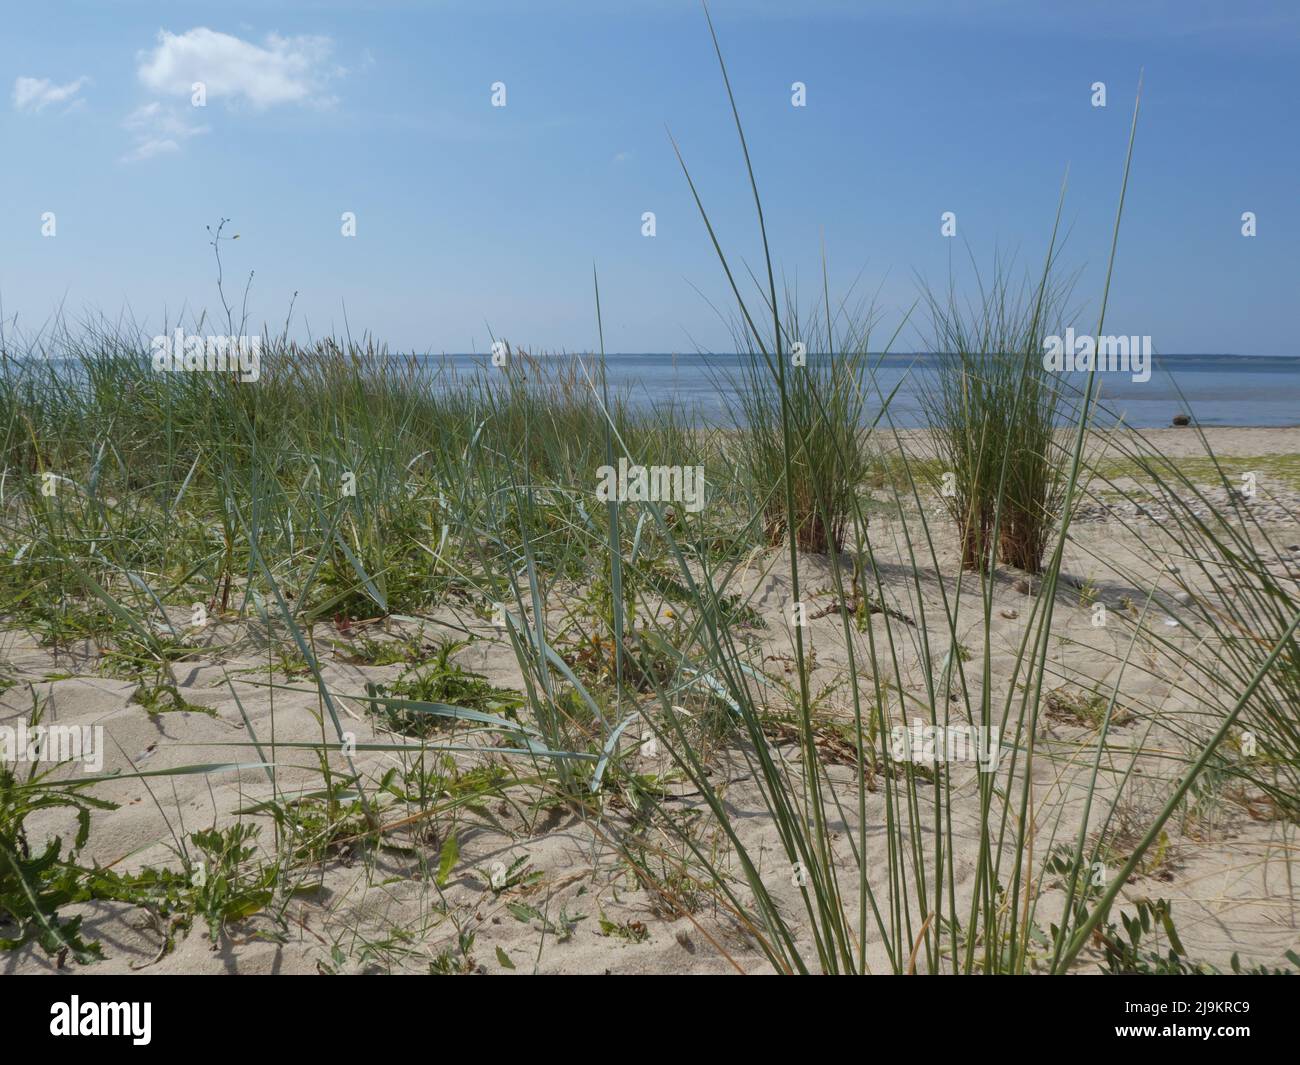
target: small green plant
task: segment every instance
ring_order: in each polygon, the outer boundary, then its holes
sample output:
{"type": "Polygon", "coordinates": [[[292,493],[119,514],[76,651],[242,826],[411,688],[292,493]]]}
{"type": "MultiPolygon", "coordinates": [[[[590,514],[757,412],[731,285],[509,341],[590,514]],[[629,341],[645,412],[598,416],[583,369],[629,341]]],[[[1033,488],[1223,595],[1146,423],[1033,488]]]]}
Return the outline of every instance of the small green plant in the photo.
{"type": "Polygon", "coordinates": [[[117,901],[139,907],[152,916],[154,926],[164,940],[159,957],[173,949],[176,937],[191,930],[195,916],[203,919],[214,946],[228,925],[249,918],[267,909],[273,903],[283,870],[277,862],[263,863],[257,859],[255,841],[260,829],[245,822],[219,830],[215,828],[192,833],[188,839],[197,853],[183,856],[180,870],[150,866],[130,874],[102,868],[85,869],[79,898],[117,901]]]}
{"type": "MultiPolygon", "coordinates": [[[[1207,962],[1191,960],[1174,924],[1172,903],[1168,900],[1143,898],[1136,901],[1132,917],[1121,910],[1119,926],[1108,920],[1093,929],[1091,944],[1101,952],[1100,970],[1107,975],[1222,975],[1222,970],[1207,962]]],[[[1284,955],[1294,968],[1243,965],[1237,953],[1233,953],[1230,964],[1231,973],[1239,975],[1287,975],[1300,973],[1300,955],[1289,949],[1284,955]]],[[[1087,919],[1086,899],[1076,898],[1079,919],[1087,919]]],[[[1049,939],[1039,930],[1033,929],[1034,939],[1046,946],[1049,939]]],[[[1069,861],[1067,856],[1058,865],[1057,872],[1068,872],[1069,861]]]]}
{"type": "MultiPolygon", "coordinates": [[[[77,863],[77,854],[89,837],[92,812],[117,809],[115,804],[83,794],[79,784],[51,780],[57,766],[39,772],[34,762],[23,779],[7,768],[0,765],[0,949],[15,949],[34,941],[48,954],[61,956],[68,953],[83,964],[103,957],[99,943],[82,938],[81,917],[59,918],[58,909],[87,897],[83,881],[85,870],[77,863]],[[29,816],[57,808],[76,813],[77,831],[66,853],[60,836],[50,839],[38,853],[33,853],[25,823],[29,816]]],[[[40,724],[39,708],[32,716],[32,726],[40,724]]]]}
{"type": "Polygon", "coordinates": [[[508,867],[499,862],[489,870],[475,868],[486,887],[498,896],[513,889],[526,887],[540,881],[543,876],[542,871],[532,870],[527,856],[521,856],[512,861],[508,867]]]}
{"type": "Polygon", "coordinates": [[[374,839],[364,808],[353,788],[354,777],[332,777],[326,794],[319,794],[263,805],[258,811],[270,814],[277,824],[294,861],[315,864],[334,857],[348,858],[374,839]]]}
{"type": "Polygon", "coordinates": [[[146,642],[135,633],[129,631],[122,634],[114,646],[102,650],[99,664],[101,672],[108,676],[145,680],[149,676],[156,678],[156,683],[160,685],[170,682],[169,664],[192,657],[199,649],[175,636],[159,637],[146,642]]]}
{"type": "Polygon", "coordinates": [[[518,922],[531,925],[535,920],[540,925],[542,933],[550,936],[558,943],[564,943],[571,939],[579,922],[586,919],[586,914],[568,914],[567,904],[561,906],[560,914],[553,921],[549,916],[530,904],[512,901],[505,904],[508,911],[518,922]]]}
{"type": "Polygon", "coordinates": [[[600,934],[603,936],[620,938],[632,943],[643,943],[649,938],[649,930],[643,922],[635,920],[620,922],[611,921],[602,913],[599,919],[600,934]]]}
{"type": "Polygon", "coordinates": [[[477,964],[471,952],[476,938],[475,933],[462,930],[458,934],[454,947],[447,947],[429,962],[428,970],[430,975],[463,975],[473,972],[477,964]]]}
{"type": "Polygon", "coordinates": [[[264,910],[272,901],[279,871],[275,863],[260,864],[254,860],[257,852],[255,841],[261,827],[244,822],[220,830],[215,828],[192,833],[190,839],[203,857],[189,863],[188,875],[195,910],[206,922],[210,938],[215,943],[228,923],[241,920],[264,910]]]}
{"type": "Polygon", "coordinates": [[[296,651],[280,650],[276,656],[277,668],[285,677],[291,680],[301,679],[310,675],[311,667],[305,657],[296,651]]]}
{"type": "Polygon", "coordinates": [[[408,665],[419,659],[426,651],[422,630],[414,636],[395,639],[376,639],[363,632],[359,633],[354,640],[342,646],[346,655],[352,661],[372,666],[383,666],[399,664],[408,665]]]}
{"type": "Polygon", "coordinates": [[[175,684],[158,682],[159,683],[142,683],[136,690],[131,699],[133,703],[144,707],[151,716],[168,713],[193,712],[216,716],[215,712],[212,708],[191,703],[182,696],[175,684]]]}
{"type": "Polygon", "coordinates": [[[369,686],[372,712],[377,714],[386,728],[408,736],[426,738],[436,732],[450,719],[411,708],[388,706],[382,700],[386,698],[436,704],[513,718],[524,702],[522,694],[493,685],[481,674],[466,670],[451,660],[454,653],[467,644],[448,641],[439,646],[432,660],[410,666],[393,684],[369,686]]]}
{"type": "MultiPolygon", "coordinates": [[[[1045,714],[1048,718],[1065,723],[1084,726],[1098,730],[1105,720],[1111,697],[1101,692],[1090,692],[1062,687],[1047,692],[1044,697],[1045,714]]],[[[1111,714],[1110,728],[1123,728],[1135,720],[1134,712],[1117,702],[1111,714]]]]}
{"type": "Polygon", "coordinates": [[[1121,911],[1122,932],[1111,922],[1096,934],[1104,955],[1103,971],[1111,975],[1207,975],[1216,971],[1209,965],[1190,961],[1177,933],[1172,916],[1172,904],[1164,899],[1153,901],[1144,899],[1137,902],[1135,914],[1131,917],[1121,911]],[[1162,930],[1166,938],[1167,951],[1146,944],[1153,932],[1158,939],[1162,930]]]}

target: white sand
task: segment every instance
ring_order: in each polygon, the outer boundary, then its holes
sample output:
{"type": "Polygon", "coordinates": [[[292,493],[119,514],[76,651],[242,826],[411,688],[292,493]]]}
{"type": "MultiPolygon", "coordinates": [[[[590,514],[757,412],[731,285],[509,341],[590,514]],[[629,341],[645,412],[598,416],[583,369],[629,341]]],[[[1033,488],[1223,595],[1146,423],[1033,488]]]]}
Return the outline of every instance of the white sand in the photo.
{"type": "MultiPolygon", "coordinates": [[[[247,973],[427,969],[428,962],[455,943],[459,926],[475,933],[472,955],[478,968],[502,972],[498,948],[523,972],[589,973],[766,971],[766,958],[710,903],[688,918],[667,919],[594,824],[564,812],[540,813],[527,824],[512,805],[493,798],[483,814],[461,808],[455,818],[461,858],[441,892],[423,873],[450,831],[451,814],[390,834],[411,853],[340,854],[300,875],[320,889],[289,904],[286,941],[259,938],[273,927],[263,916],[241,923],[214,946],[201,921],[163,957],[159,928],[141,909],[113,903],[67,908],[86,917],[85,933],[102,941],[107,959],[93,967],[102,972],[247,973]],[[542,878],[524,888],[493,894],[476,871],[523,857],[542,878]],[[558,924],[560,914],[584,915],[565,942],[510,912],[509,903],[530,905],[558,924]],[[601,916],[617,924],[640,922],[648,933],[643,943],[601,933],[601,916]]],[[[130,702],[135,683],[98,676],[93,656],[56,658],[21,631],[4,634],[2,651],[20,679],[0,700],[0,723],[12,724],[31,711],[32,693],[48,699],[47,723],[103,725],[111,739],[104,769],[153,770],[204,762],[256,760],[231,684],[261,743],[320,740],[319,699],[308,682],[278,680],[301,690],[268,689],[265,657],[249,647],[252,629],[221,623],[204,633],[211,651],[175,667],[186,699],[216,712],[150,715],[130,702]]],[[[1170,822],[1168,856],[1155,877],[1139,876],[1124,888],[1121,899],[1169,897],[1189,956],[1224,966],[1235,951],[1245,960],[1277,964],[1300,940],[1287,856],[1295,844],[1278,821],[1254,819],[1238,805],[1224,804],[1218,825],[1188,833],[1170,822]]],[[[235,813],[272,794],[264,768],[235,773],[113,781],[93,791],[120,806],[95,815],[85,858],[123,870],[176,864],[174,836],[233,821],[235,813]]],[[[1057,842],[1077,833],[1091,737],[1088,727],[1048,719],[1034,771],[1040,827],[1060,813],[1057,842]]],[[[1121,625],[1093,628],[1090,611],[1062,593],[1048,660],[1057,684],[1108,682],[1117,675],[1131,630],[1121,625]]],[[[803,908],[779,844],[739,750],[718,751],[713,781],[722,782],[741,838],[795,922],[803,908]]],[[[1140,720],[1111,736],[1121,754],[1139,743],[1152,716],[1161,718],[1145,741],[1152,749],[1175,743],[1162,721],[1198,710],[1197,696],[1160,656],[1131,664],[1121,684],[1124,700],[1142,709],[1140,720]]],[[[1114,571],[1129,568],[1159,576],[1164,561],[1145,557],[1112,521],[1078,525],[1063,572],[1095,581],[1104,601],[1117,605],[1125,587],[1114,571]]],[[[770,671],[782,676],[781,656],[790,655],[790,579],[779,551],[755,557],[738,584],[767,622],[761,645],[770,671]]],[[[1014,588],[1015,574],[1003,574],[994,593],[990,680],[1000,710],[1032,599],[1014,588]]],[[[872,526],[873,549],[895,607],[915,618],[919,612],[898,524],[882,518],[872,526]]],[[[520,687],[521,678],[508,643],[478,618],[443,614],[440,621],[471,626],[482,637],[456,659],[502,685],[520,687]]],[[[844,679],[847,656],[838,614],[811,621],[806,637],[816,656],[813,692],[844,679]]],[[[1211,429],[1211,443],[1226,454],[1300,453],[1300,429],[1211,429]]],[[[394,678],[400,667],[358,667],[327,650],[339,635],[327,624],[315,630],[329,686],[337,693],[361,693],[366,682],[394,678]]],[[[941,574],[922,573],[934,658],[948,651],[939,602],[940,582],[956,591],[956,543],[940,522],[941,574]]],[[[959,833],[953,858],[958,891],[972,879],[977,841],[973,780],[953,797],[959,833]]],[[[320,775],[310,751],[282,749],[275,755],[280,792],[319,788],[320,775]]],[[[983,669],[978,589],[968,576],[961,615],[970,634],[966,682],[978,690],[983,669]]],[[[878,882],[887,860],[882,790],[867,796],[867,860],[878,882]]],[[[800,575],[813,613],[833,602],[826,559],[809,558],[800,575]]],[[[1159,759],[1151,758],[1133,792],[1135,817],[1167,791],[1159,759]]],[[[55,961],[33,947],[0,954],[2,972],[52,972],[55,961]]],[[[831,766],[846,802],[840,840],[858,831],[851,769],[831,766]]],[[[898,649],[915,693],[923,694],[928,665],[915,641],[898,649]]],[[[388,752],[359,752],[354,763],[371,785],[397,758],[388,752]]],[[[1158,435],[1165,453],[1199,453],[1192,430],[1162,430],[1158,435]]],[[[358,743],[386,740],[355,703],[344,701],[358,743]]],[[[71,835],[71,819],[57,812],[29,820],[33,832],[71,835]]],[[[847,715],[852,696],[842,683],[824,703],[827,715],[847,715]]],[[[1036,919],[1044,927],[1058,916],[1060,891],[1047,889],[1036,919]]],[[[867,957],[877,972],[887,969],[885,954],[871,928],[867,957]]],[[[1205,635],[1187,618],[1174,637],[1191,648],[1205,635]]],[[[419,811],[394,803],[382,815],[389,825],[419,811]]],[[[856,872],[844,845],[842,881],[852,895],[856,872]]],[[[487,752],[457,757],[463,766],[504,758],[487,752]]],[[[863,634],[854,643],[860,664],[868,654],[863,634]]],[[[683,808],[697,801],[688,788],[678,788],[683,808]]],[[[777,748],[793,762],[799,749],[787,744],[777,748]]],[[[885,622],[877,614],[870,623],[883,639],[885,622]]],[[[1165,597],[1158,615],[1179,613],[1165,597]]],[[[273,827],[257,817],[267,844],[273,827]]]]}

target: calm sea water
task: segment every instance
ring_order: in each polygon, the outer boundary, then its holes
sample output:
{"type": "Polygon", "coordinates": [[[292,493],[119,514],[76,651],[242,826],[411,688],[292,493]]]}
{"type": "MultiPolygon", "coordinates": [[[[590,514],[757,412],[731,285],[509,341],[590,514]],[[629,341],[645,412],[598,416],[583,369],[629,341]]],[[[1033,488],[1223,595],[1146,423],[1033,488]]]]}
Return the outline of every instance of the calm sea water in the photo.
{"type": "MultiPolygon", "coordinates": [[[[1204,426],[1300,426],[1300,357],[1272,357],[1205,355],[1155,355],[1150,380],[1136,383],[1124,373],[1098,373],[1102,402],[1129,425],[1142,428],[1169,426],[1175,413],[1186,412],[1204,426]]],[[[609,387],[624,394],[635,409],[668,403],[696,412],[705,422],[731,424],[736,407],[734,382],[740,379],[741,357],[725,355],[620,354],[607,356],[609,387]]],[[[924,425],[920,396],[942,356],[919,354],[872,356],[873,375],[879,396],[896,392],[890,406],[892,421],[901,428],[924,425]]],[[[491,371],[486,356],[449,356],[459,374],[491,371]]],[[[1065,374],[1066,380],[1079,388],[1086,384],[1086,374],[1065,374]]]]}

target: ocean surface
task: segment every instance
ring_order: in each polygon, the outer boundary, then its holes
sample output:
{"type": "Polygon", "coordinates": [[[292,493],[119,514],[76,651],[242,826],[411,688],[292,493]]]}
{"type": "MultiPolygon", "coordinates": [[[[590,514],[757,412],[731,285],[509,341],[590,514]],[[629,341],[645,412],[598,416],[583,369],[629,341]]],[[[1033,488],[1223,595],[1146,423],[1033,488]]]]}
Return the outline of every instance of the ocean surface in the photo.
{"type": "MultiPolygon", "coordinates": [[[[1129,373],[1103,372],[1097,374],[1103,408],[1129,425],[1142,428],[1169,426],[1175,413],[1186,413],[1203,426],[1300,426],[1300,357],[1191,354],[1154,356],[1149,381],[1134,381],[1129,373]]],[[[670,402],[711,424],[729,425],[736,416],[735,383],[741,379],[742,357],[734,355],[664,354],[616,354],[605,357],[610,389],[621,393],[635,410],[670,402]]],[[[942,356],[926,354],[889,354],[870,357],[875,397],[894,396],[888,408],[893,424],[903,429],[925,425],[920,398],[942,356]]],[[[459,375],[495,372],[487,356],[456,355],[446,357],[459,375]]],[[[1062,374],[1069,386],[1084,388],[1087,374],[1062,374]]],[[[539,360],[539,371],[545,372],[546,356],[539,360]]],[[[868,403],[868,418],[877,413],[868,403]]]]}

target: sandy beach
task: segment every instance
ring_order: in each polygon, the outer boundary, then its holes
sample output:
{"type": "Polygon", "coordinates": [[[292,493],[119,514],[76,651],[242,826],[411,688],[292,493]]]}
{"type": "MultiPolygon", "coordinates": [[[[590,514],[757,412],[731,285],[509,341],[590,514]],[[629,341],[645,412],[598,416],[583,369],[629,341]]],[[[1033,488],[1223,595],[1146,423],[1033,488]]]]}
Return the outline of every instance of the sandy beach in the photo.
{"type": "MultiPolygon", "coordinates": [[[[455,726],[404,752],[365,750],[396,738],[352,696],[397,678],[403,666],[358,663],[354,626],[326,622],[309,635],[356,746],[351,762],[379,811],[383,843],[374,848],[343,831],[291,873],[296,888],[278,926],[263,914],[238,923],[212,943],[199,922],[182,932],[165,913],[126,903],[88,902],[66,908],[105,949],[95,971],[177,973],[425,972],[431,964],[488,972],[758,972],[770,968],[743,918],[716,885],[692,881],[681,845],[664,836],[646,844],[679,872],[671,891],[642,883],[624,853],[636,813],[622,797],[592,796],[587,810],[546,801],[544,790],[524,782],[507,790],[474,788],[510,759],[493,751],[502,741],[471,730],[461,751],[455,726]],[[418,765],[434,773],[433,799],[422,805],[410,792],[418,765]],[[452,838],[457,856],[437,873],[452,838]]],[[[238,822],[261,827],[255,844],[269,854],[277,825],[262,803],[320,796],[322,769],[311,749],[328,729],[316,684],[286,671],[263,625],[215,616],[196,636],[203,649],[173,664],[186,709],[152,714],[133,700],[139,684],[105,675],[92,640],[51,650],[20,628],[8,627],[2,644],[11,679],[3,698],[3,724],[14,726],[42,702],[46,724],[103,727],[103,773],[162,770],[198,763],[274,763],[220,774],[105,780],[91,792],[116,808],[94,812],[84,859],[122,874],[175,865],[182,835],[238,822]]],[[[1041,855],[1078,834],[1097,725],[1068,696],[1117,684],[1120,706],[1107,742],[1101,795],[1131,758],[1133,774],[1121,810],[1135,832],[1168,792],[1174,770],[1167,757],[1221,705],[1154,643],[1133,647],[1134,632],[1153,626],[1188,649],[1215,635],[1184,603],[1217,594],[1166,571],[1170,564],[1109,520],[1076,524],[1067,547],[1043,685],[1047,703],[1031,769],[1037,822],[1051,829],[1030,836],[1041,855]],[[1128,618],[1142,586],[1139,575],[1156,591],[1141,625],[1128,618]],[[1096,603],[1129,622],[1095,626],[1096,603]]],[[[1275,964],[1300,941],[1290,827],[1259,797],[1227,791],[1169,826],[1154,857],[1122,887],[1121,904],[1158,896],[1173,901],[1184,946],[1199,960],[1275,964]]],[[[800,566],[809,618],[803,636],[812,658],[819,757],[827,786],[844,800],[832,830],[847,884],[855,863],[847,841],[865,839],[864,864],[886,863],[881,781],[872,780],[861,820],[853,798],[856,757],[844,737],[854,695],[846,660],[850,643],[858,661],[859,697],[870,698],[871,634],[863,630],[847,643],[828,558],[808,555],[800,566]]],[[[915,638],[892,649],[913,692],[921,694],[952,647],[948,632],[917,630],[918,602],[958,596],[958,554],[952,533],[937,529],[937,568],[910,568],[901,519],[879,517],[870,526],[871,547],[888,606],[915,638]]],[[[727,584],[756,614],[751,662],[766,675],[772,751],[798,774],[802,757],[784,691],[794,682],[789,557],[755,550],[727,584]]],[[[1041,590],[1009,570],[990,581],[991,624],[984,640],[979,578],[965,574],[957,608],[965,685],[991,691],[996,725],[1008,688],[1023,681],[1016,649],[1041,590]]],[[[719,734],[701,753],[747,849],[799,928],[799,891],[757,787],[746,743],[734,734],[719,734]]],[[[443,609],[429,615],[358,625],[374,641],[410,640],[429,649],[445,635],[466,641],[454,660],[500,688],[523,691],[524,679],[504,632],[471,609],[443,609]]],[[[652,744],[629,757],[658,780],[673,808],[701,813],[701,844],[717,855],[717,867],[735,869],[726,841],[666,752],[652,744]]],[[[958,894],[978,859],[978,768],[953,766],[950,781],[954,818],[952,873],[958,894]]],[[[1237,456],[1300,455],[1300,429],[1212,429],[1208,437],[1226,465],[1237,456]]],[[[31,947],[0,955],[5,973],[50,972],[76,964],[31,947]]],[[[76,818],[56,809],[29,818],[32,837],[73,834],[76,818]]],[[[1292,546],[1285,580],[1300,577],[1300,526],[1272,522],[1264,529],[1292,546]]],[[[1060,888],[1044,873],[1036,922],[1058,918],[1060,888]]],[[[1166,455],[1193,454],[1191,431],[1154,433],[1166,455]]],[[[892,692],[886,713],[895,726],[909,724],[908,692],[892,692]]],[[[878,937],[866,936],[867,965],[881,972],[890,966],[878,937]]],[[[870,619],[880,657],[888,630],[878,612],[870,619]]],[[[327,757],[339,777],[351,772],[342,751],[327,757]]],[[[629,750],[644,738],[629,728],[621,746],[629,750]]]]}

